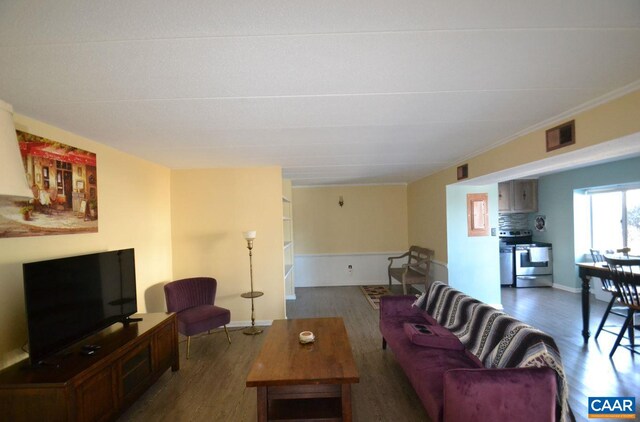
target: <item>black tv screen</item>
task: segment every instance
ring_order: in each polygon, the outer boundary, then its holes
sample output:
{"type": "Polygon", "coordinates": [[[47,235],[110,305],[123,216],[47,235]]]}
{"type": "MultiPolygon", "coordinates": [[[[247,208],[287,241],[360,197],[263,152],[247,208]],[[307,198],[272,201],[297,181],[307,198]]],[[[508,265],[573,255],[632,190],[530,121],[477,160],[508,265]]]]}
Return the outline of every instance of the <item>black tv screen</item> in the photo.
{"type": "Polygon", "coordinates": [[[23,264],[24,288],[28,328],[30,362],[34,365],[88,336],[116,322],[125,321],[127,317],[137,312],[135,266],[134,249],[119,250],[23,264]]]}

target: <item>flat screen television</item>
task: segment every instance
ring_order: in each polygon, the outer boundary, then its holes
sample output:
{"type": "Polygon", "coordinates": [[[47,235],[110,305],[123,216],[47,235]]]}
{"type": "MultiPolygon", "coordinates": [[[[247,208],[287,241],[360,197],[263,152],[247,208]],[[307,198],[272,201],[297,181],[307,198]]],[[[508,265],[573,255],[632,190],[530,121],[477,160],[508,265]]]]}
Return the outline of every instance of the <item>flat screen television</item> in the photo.
{"type": "Polygon", "coordinates": [[[134,249],[124,249],[115,251],[90,254],[23,264],[24,288],[28,329],[30,361],[32,365],[38,365],[51,356],[88,336],[117,322],[127,322],[129,316],[137,312],[135,266],[134,249]]]}

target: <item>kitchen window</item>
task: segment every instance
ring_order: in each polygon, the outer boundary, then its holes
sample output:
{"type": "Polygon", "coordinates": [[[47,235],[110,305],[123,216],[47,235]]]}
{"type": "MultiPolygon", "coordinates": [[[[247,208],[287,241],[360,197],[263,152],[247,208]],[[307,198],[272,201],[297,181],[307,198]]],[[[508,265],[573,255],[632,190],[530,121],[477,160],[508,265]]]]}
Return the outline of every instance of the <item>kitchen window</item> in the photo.
{"type": "Polygon", "coordinates": [[[619,249],[625,247],[629,247],[632,254],[640,255],[640,187],[636,186],[603,190],[591,190],[586,192],[589,197],[591,220],[591,247],[603,251],[619,249]]]}

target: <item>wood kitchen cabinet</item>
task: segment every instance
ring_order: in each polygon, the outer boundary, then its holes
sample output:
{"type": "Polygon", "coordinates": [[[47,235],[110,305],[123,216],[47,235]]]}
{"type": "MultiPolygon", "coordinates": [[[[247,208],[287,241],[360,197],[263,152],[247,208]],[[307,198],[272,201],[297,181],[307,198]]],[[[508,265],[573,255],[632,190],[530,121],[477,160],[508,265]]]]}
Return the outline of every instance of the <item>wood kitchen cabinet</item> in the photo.
{"type": "Polygon", "coordinates": [[[503,182],[498,184],[498,188],[499,196],[498,204],[499,212],[508,212],[512,211],[512,206],[511,204],[512,200],[512,195],[511,191],[512,187],[512,182],[503,182]]]}
{"type": "Polygon", "coordinates": [[[498,187],[499,195],[499,213],[521,213],[536,212],[538,207],[537,200],[537,179],[520,179],[499,183],[498,187]]]}

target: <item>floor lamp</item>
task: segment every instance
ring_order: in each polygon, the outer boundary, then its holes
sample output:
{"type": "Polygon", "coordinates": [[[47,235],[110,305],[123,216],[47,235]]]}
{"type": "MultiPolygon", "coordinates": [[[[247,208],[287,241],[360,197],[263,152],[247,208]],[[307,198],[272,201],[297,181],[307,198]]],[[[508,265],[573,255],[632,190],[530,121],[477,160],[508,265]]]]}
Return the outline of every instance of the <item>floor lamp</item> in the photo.
{"type": "Polygon", "coordinates": [[[254,335],[259,334],[263,332],[263,330],[255,326],[255,320],[254,299],[263,295],[265,293],[258,291],[254,291],[253,285],[252,256],[253,242],[256,236],[256,231],[247,231],[242,234],[247,241],[247,247],[249,251],[250,273],[251,288],[250,292],[240,294],[242,298],[251,298],[251,326],[243,330],[243,333],[247,335],[254,335]]]}

